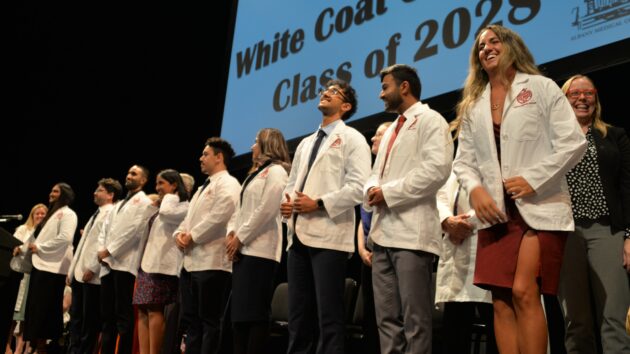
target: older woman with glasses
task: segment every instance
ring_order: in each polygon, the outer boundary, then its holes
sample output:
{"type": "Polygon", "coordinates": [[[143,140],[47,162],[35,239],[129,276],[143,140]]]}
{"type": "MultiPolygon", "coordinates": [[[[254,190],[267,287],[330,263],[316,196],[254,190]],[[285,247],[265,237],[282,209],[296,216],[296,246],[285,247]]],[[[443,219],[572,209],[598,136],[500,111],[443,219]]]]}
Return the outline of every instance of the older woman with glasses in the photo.
{"type": "Polygon", "coordinates": [[[575,75],[566,81],[562,88],[572,107],[588,143],[588,149],[581,162],[568,172],[567,177],[576,227],[574,232],[568,237],[560,281],[559,297],[565,313],[566,335],[565,341],[567,353],[597,353],[596,331],[600,331],[603,353],[630,353],[630,337],[624,331],[625,314],[630,306],[630,291],[627,273],[630,269],[630,142],[623,128],[612,127],[601,119],[601,106],[595,85],[587,76],[575,75]]]}

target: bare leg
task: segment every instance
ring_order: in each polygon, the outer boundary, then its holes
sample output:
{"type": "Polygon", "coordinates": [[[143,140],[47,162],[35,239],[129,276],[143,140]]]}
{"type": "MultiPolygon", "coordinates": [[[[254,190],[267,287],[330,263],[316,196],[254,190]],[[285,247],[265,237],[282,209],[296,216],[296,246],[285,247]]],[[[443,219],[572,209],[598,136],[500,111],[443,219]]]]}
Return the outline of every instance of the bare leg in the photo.
{"type": "Polygon", "coordinates": [[[538,237],[535,232],[529,230],[523,237],[521,242],[512,292],[514,308],[516,313],[518,336],[518,346],[521,354],[542,354],[546,353],[547,345],[547,326],[540,298],[540,289],[537,281],[537,277],[540,266],[540,245],[538,237]]]}
{"type": "Polygon", "coordinates": [[[512,302],[512,293],[510,288],[497,288],[499,287],[491,289],[494,314],[494,328],[497,345],[500,353],[505,354],[519,354],[517,336],[517,322],[513,303],[512,302]]]}
{"type": "Polygon", "coordinates": [[[15,354],[22,354],[22,353],[24,349],[24,345],[25,343],[23,339],[23,335],[22,333],[18,333],[20,334],[16,335],[16,347],[14,353],[15,354]]]}
{"type": "Polygon", "coordinates": [[[149,321],[149,330],[150,354],[158,354],[161,352],[165,328],[164,311],[164,306],[156,306],[149,309],[148,313],[149,321]]]}
{"type": "Polygon", "coordinates": [[[149,327],[149,320],[148,311],[146,307],[142,306],[138,306],[137,309],[137,317],[138,315],[137,326],[139,349],[140,354],[150,354],[150,347],[149,342],[150,338],[149,327]]]}

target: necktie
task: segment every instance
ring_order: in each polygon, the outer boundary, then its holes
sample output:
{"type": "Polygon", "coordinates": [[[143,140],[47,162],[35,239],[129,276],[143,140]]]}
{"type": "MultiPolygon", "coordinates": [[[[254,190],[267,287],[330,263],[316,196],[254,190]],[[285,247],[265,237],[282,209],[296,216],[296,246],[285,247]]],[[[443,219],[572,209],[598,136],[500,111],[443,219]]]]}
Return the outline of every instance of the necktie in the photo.
{"type": "Polygon", "coordinates": [[[399,132],[403,125],[406,120],[406,118],[402,115],[400,115],[397,120],[397,124],[388,142],[385,159],[384,160],[382,166],[381,177],[382,179],[384,171],[387,163],[390,152],[394,142],[396,139],[399,132]]]}
{"type": "Polygon", "coordinates": [[[306,173],[304,178],[299,189],[300,193],[303,190],[305,183],[311,168],[317,155],[320,146],[323,139],[326,135],[326,134],[323,130],[319,129],[318,132],[317,138],[313,145],[311,153],[309,159],[306,173]]]}
{"type": "Polygon", "coordinates": [[[135,193],[133,194],[128,194],[126,197],[120,205],[118,209],[118,213],[128,201],[135,193]]]}
{"type": "Polygon", "coordinates": [[[207,178],[204,182],[200,190],[200,194],[202,193],[204,189],[208,186],[210,182],[210,178],[207,178]]]}
{"type": "Polygon", "coordinates": [[[97,208],[97,209],[90,219],[90,221],[85,231],[85,235],[88,235],[95,222],[96,219],[100,211],[100,208],[97,208]]]}

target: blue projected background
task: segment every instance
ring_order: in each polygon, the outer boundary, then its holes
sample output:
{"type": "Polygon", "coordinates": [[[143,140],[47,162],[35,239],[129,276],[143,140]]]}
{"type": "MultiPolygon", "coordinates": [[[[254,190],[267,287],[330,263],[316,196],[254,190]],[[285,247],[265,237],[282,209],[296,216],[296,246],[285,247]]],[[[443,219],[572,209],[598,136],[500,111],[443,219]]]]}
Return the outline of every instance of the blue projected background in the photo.
{"type": "Polygon", "coordinates": [[[477,31],[488,24],[499,22],[521,34],[539,64],[565,57],[630,37],[630,1],[572,0],[555,1],[525,0],[503,0],[442,1],[400,0],[316,1],[298,0],[239,0],[235,27],[221,136],[233,144],[238,155],[248,152],[258,130],[264,127],[277,127],[289,139],[310,133],[316,129],[322,117],[317,110],[318,92],[329,79],[338,77],[350,82],[359,94],[358,112],[351,119],[359,119],[383,111],[383,104],[378,98],[380,87],[379,70],[397,62],[417,67],[423,86],[421,100],[458,89],[462,86],[467,70],[469,54],[477,31]]]}

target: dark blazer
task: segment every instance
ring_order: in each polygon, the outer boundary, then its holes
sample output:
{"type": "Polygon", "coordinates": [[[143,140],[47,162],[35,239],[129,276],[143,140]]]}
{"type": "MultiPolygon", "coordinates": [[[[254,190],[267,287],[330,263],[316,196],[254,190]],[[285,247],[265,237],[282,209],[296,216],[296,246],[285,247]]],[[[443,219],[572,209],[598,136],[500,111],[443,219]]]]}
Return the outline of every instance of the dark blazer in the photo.
{"type": "Polygon", "coordinates": [[[598,130],[593,128],[592,132],[597,151],[597,156],[599,168],[599,172],[603,186],[604,195],[609,209],[611,222],[611,228],[613,233],[623,230],[630,226],[630,141],[624,129],[610,126],[605,139],[598,130]]]}

